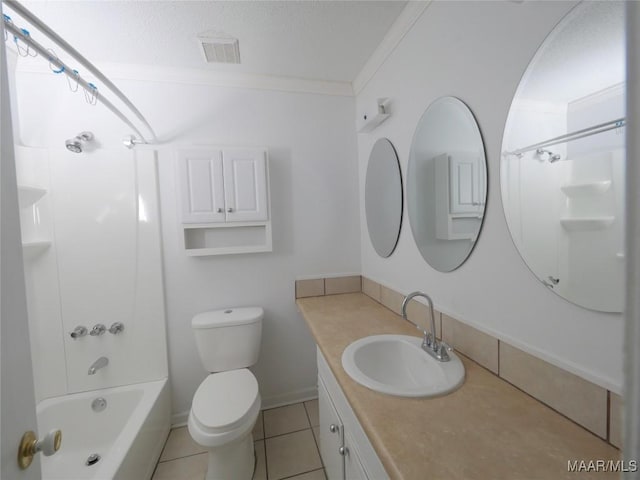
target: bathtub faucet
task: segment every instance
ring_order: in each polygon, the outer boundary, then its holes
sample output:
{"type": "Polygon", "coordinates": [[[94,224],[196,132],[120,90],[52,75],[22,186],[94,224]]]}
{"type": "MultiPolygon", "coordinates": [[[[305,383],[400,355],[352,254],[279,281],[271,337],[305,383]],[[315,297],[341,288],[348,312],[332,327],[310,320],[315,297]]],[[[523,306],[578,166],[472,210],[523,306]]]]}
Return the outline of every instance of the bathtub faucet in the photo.
{"type": "Polygon", "coordinates": [[[98,369],[100,369],[108,365],[109,361],[106,357],[100,357],[92,364],[88,371],[89,376],[90,375],[94,375],[98,369]]]}

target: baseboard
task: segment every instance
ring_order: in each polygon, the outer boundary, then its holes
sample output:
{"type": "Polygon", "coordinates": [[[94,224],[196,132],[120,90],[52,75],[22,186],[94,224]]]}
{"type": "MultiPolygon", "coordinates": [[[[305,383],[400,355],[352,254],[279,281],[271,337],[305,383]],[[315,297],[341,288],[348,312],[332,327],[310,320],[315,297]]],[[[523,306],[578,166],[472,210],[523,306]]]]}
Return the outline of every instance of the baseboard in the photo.
{"type": "Polygon", "coordinates": [[[189,410],[178,413],[174,413],[171,418],[171,428],[177,428],[182,427],[187,425],[188,416],[189,414],[189,410]]]}
{"type": "MultiPolygon", "coordinates": [[[[297,403],[318,398],[317,387],[313,386],[308,388],[286,393],[262,398],[262,409],[264,410],[297,403]]],[[[171,418],[171,428],[179,428],[187,425],[189,410],[177,413],[174,413],[171,418]]]]}
{"type": "Polygon", "coordinates": [[[314,399],[318,397],[317,388],[318,387],[314,386],[308,388],[286,393],[262,398],[262,409],[264,410],[292,404],[314,399]]]}

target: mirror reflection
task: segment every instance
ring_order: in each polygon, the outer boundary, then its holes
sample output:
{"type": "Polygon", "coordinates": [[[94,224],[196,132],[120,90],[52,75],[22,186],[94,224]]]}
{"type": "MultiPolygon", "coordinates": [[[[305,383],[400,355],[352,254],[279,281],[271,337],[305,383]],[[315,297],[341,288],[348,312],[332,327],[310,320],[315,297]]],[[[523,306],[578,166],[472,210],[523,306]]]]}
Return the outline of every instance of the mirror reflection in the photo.
{"type": "Polygon", "coordinates": [[[391,142],[385,138],[381,138],[374,145],[369,158],[365,184],[365,209],[367,224],[370,240],[377,254],[384,258],[389,257],[393,252],[397,244],[400,232],[402,218],[403,202],[402,182],[399,161],[395,150],[391,142]]]}
{"type": "Polygon", "coordinates": [[[584,2],[573,9],[547,38],[528,67],[519,86],[510,109],[502,145],[501,186],[505,216],[516,247],[531,270],[548,289],[577,304],[595,310],[609,312],[622,312],[624,263],[623,237],[624,233],[625,89],[624,2],[584,2]]]}
{"type": "Polygon", "coordinates": [[[478,126],[469,108],[459,99],[452,97],[443,97],[434,101],[427,109],[418,123],[412,142],[407,177],[408,214],[414,239],[423,258],[437,271],[448,272],[459,267],[471,253],[481,228],[485,207],[487,187],[486,163],[483,143],[478,126]]]}

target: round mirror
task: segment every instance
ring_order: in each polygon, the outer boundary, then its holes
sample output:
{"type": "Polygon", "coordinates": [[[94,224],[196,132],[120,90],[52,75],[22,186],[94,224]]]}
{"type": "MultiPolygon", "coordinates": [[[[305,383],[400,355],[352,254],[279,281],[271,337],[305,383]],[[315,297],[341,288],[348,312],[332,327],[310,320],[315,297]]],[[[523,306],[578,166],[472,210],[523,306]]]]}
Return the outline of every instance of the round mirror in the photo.
{"type": "Polygon", "coordinates": [[[503,206],[510,232],[517,249],[530,269],[548,289],[574,303],[596,311],[622,312],[624,285],[624,238],[625,86],[625,35],[624,2],[584,2],[575,7],[557,26],[544,42],[529,65],[516,92],[505,127],[500,171],[503,206]]]}
{"type": "Polygon", "coordinates": [[[486,163],[483,142],[478,126],[469,108],[459,99],[452,97],[442,97],[431,104],[420,119],[413,137],[407,175],[407,191],[409,219],[414,239],[423,258],[435,269],[442,272],[450,272],[459,267],[471,253],[481,228],[485,208],[487,185],[486,163]]]}
{"type": "Polygon", "coordinates": [[[402,183],[399,161],[395,150],[392,144],[388,139],[382,138],[375,143],[369,158],[366,176],[365,189],[365,208],[368,232],[372,244],[377,254],[384,258],[389,257],[396,247],[400,232],[403,206],[402,183]]]}

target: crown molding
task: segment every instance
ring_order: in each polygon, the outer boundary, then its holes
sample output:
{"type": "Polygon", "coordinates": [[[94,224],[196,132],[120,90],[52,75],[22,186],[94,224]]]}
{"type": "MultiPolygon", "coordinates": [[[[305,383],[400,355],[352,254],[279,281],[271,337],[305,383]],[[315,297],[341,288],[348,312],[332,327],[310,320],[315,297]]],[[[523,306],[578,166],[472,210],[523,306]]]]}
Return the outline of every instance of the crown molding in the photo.
{"type": "MultiPolygon", "coordinates": [[[[211,71],[193,68],[183,68],[143,65],[108,63],[101,63],[96,66],[112,80],[124,80],[193,85],[203,85],[219,87],[238,88],[314,94],[353,97],[353,91],[351,83],[297,78],[293,77],[275,76],[245,73],[211,71]]],[[[19,58],[17,71],[23,73],[51,74],[48,64],[40,59],[25,59],[19,58]]]]}
{"type": "Polygon", "coordinates": [[[432,0],[424,1],[409,1],[406,6],[397,18],[374,52],[367,61],[352,83],[354,95],[358,95],[379,69],[424,12],[432,2],[432,0]]]}

